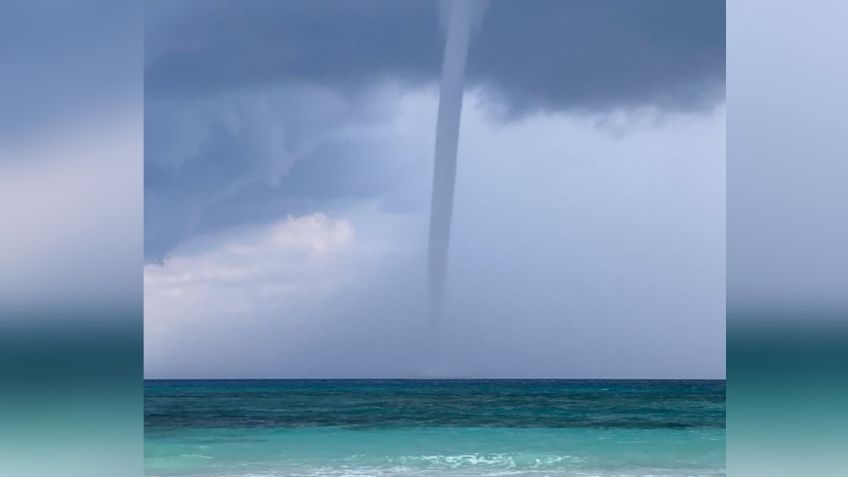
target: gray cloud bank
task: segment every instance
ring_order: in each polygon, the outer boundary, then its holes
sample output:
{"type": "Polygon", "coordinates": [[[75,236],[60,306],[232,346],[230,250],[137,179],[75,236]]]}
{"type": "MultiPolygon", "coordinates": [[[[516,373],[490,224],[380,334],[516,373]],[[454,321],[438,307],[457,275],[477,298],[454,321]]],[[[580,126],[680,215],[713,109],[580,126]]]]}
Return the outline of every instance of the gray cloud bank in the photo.
{"type": "MultiPolygon", "coordinates": [[[[392,113],[394,98],[384,93],[386,84],[400,90],[432,87],[438,79],[442,53],[437,2],[407,1],[312,1],[282,2],[255,0],[236,2],[183,0],[146,2],[145,30],[145,228],[145,252],[147,259],[159,259],[184,239],[230,226],[277,218],[282,214],[331,209],[347,200],[381,198],[386,208],[410,210],[424,203],[406,188],[397,156],[413,156],[412,151],[385,151],[385,143],[367,133],[392,113]]],[[[631,1],[546,1],[516,2],[492,1],[469,56],[468,88],[483,90],[491,112],[510,118],[535,111],[605,114],[620,109],[654,108],[659,110],[696,112],[711,109],[724,98],[725,52],[724,2],[631,1]]]]}

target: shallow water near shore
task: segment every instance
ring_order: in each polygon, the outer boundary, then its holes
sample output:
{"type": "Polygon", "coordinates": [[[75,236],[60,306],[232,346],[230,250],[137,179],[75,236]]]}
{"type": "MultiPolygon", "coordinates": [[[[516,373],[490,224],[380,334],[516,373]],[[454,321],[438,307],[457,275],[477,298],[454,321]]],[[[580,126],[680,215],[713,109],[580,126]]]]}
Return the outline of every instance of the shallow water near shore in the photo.
{"type": "Polygon", "coordinates": [[[148,381],[145,385],[145,473],[149,476],[242,476],[444,475],[681,476],[725,476],[725,381],[561,381],[539,380],[477,381],[405,381],[383,380],[353,381],[282,381],[148,381]]]}

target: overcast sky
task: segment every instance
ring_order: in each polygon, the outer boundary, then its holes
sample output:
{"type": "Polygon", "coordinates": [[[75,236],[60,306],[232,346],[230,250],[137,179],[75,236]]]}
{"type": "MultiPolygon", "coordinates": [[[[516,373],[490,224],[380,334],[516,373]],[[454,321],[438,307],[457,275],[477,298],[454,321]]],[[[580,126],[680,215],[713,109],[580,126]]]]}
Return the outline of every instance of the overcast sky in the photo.
{"type": "Polygon", "coordinates": [[[163,1],[145,3],[145,365],[147,377],[719,377],[725,375],[725,5],[719,1],[492,1],[471,46],[461,130],[445,321],[435,330],[427,314],[426,245],[442,40],[437,1],[163,1]]]}

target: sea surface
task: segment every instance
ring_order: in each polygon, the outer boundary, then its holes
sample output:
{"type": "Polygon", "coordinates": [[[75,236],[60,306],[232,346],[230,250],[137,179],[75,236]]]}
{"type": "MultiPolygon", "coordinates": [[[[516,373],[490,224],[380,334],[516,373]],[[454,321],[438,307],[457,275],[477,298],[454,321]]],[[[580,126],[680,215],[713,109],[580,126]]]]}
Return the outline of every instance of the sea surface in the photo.
{"type": "Polygon", "coordinates": [[[263,477],[296,476],[725,476],[725,381],[519,380],[299,380],[161,381],[145,381],[145,476],[263,477]]]}

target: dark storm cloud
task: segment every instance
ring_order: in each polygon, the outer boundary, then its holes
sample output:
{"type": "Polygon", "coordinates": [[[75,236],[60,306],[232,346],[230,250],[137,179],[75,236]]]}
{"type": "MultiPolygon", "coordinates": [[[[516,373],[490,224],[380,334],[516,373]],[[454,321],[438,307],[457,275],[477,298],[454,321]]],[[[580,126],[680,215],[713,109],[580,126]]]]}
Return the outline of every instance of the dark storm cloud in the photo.
{"type": "Polygon", "coordinates": [[[668,109],[691,109],[710,105],[723,95],[725,68],[725,7],[723,1],[603,0],[574,1],[542,0],[523,2],[496,0],[491,5],[483,25],[477,48],[471,56],[469,68],[472,81],[487,83],[503,94],[508,103],[519,108],[538,107],[553,109],[599,109],[646,105],[653,105],[668,109]]]}
{"type": "MultiPolygon", "coordinates": [[[[145,3],[145,255],[156,260],[184,239],[235,225],[263,222],[285,215],[331,210],[364,199],[375,199],[391,210],[407,210],[426,202],[426,192],[411,194],[397,177],[398,155],[409,156],[409,151],[384,151],[382,142],[360,134],[337,134],[352,125],[359,128],[390,118],[392,100],[378,95],[384,81],[405,89],[436,84],[441,67],[442,47],[438,2],[411,0],[222,1],[218,0],[154,1],[145,3]]],[[[683,2],[663,0],[521,1],[493,0],[473,42],[468,67],[468,86],[483,86],[485,98],[514,115],[537,110],[602,113],[612,109],[646,106],[685,111],[709,109],[724,97],[724,3],[720,1],[683,2]]]]}
{"type": "MultiPolygon", "coordinates": [[[[577,1],[543,0],[525,1],[493,0],[490,5],[469,61],[469,83],[487,85],[514,110],[533,108],[556,109],[599,109],[646,105],[688,110],[708,107],[723,96],[725,68],[725,5],[723,1],[682,2],[675,0],[587,0],[577,1]]],[[[231,2],[189,0],[180,2],[148,2],[146,42],[146,93],[152,97],[207,95],[222,91],[289,82],[315,83],[351,92],[383,80],[398,80],[418,83],[436,80],[439,70],[442,45],[438,33],[438,2],[389,0],[282,2],[258,0],[231,2]]]]}
{"type": "Polygon", "coordinates": [[[181,2],[148,2],[146,32],[146,93],[155,96],[206,94],[222,90],[283,82],[308,82],[348,89],[370,84],[371,80],[388,76],[420,81],[434,78],[441,56],[440,42],[437,29],[437,4],[413,0],[301,1],[284,2],[259,0],[232,2],[186,0],[181,2]]]}

